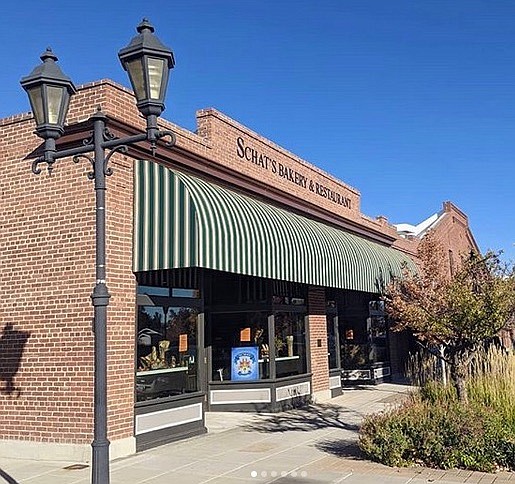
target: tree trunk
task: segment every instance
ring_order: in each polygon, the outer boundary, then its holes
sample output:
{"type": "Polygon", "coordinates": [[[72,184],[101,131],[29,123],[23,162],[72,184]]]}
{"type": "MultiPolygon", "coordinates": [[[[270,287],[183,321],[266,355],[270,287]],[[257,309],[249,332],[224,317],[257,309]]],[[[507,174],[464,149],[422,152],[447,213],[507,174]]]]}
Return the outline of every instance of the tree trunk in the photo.
{"type": "Polygon", "coordinates": [[[445,355],[445,346],[440,344],[439,349],[439,355],[440,355],[439,359],[440,367],[442,382],[444,386],[447,386],[447,373],[445,355]]]}
{"type": "Polygon", "coordinates": [[[468,394],[466,386],[466,381],[468,358],[467,360],[466,356],[459,353],[453,355],[450,365],[449,364],[450,375],[453,384],[456,390],[459,402],[468,403],[468,394]]]}

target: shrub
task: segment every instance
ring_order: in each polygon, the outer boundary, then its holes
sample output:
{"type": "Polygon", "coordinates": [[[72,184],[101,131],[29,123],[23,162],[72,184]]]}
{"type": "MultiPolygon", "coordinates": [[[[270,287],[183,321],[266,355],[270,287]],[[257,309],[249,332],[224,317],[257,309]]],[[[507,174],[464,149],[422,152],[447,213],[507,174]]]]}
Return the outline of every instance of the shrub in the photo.
{"type": "MultiPolygon", "coordinates": [[[[465,405],[443,393],[446,398],[435,401],[435,386],[413,396],[401,407],[379,414],[366,417],[360,430],[359,446],[367,457],[390,466],[405,466],[417,464],[446,469],[451,468],[461,468],[484,471],[493,471],[501,467],[515,470],[515,443],[512,430],[504,425],[503,420],[492,408],[475,404],[465,405]]],[[[437,391],[436,395],[441,396],[437,391]]]]}
{"type": "Polygon", "coordinates": [[[485,471],[493,471],[499,468],[515,469],[515,355],[499,347],[492,346],[477,352],[469,367],[466,377],[469,400],[467,404],[458,401],[455,389],[450,385],[444,385],[437,380],[442,378],[441,365],[431,356],[415,355],[411,362],[411,374],[419,389],[401,406],[380,414],[372,415],[365,418],[360,431],[359,446],[369,458],[391,466],[404,466],[418,464],[446,469],[454,467],[485,471]]]}
{"type": "Polygon", "coordinates": [[[410,414],[399,409],[388,413],[377,414],[365,417],[365,419],[360,430],[359,445],[361,449],[369,458],[390,466],[403,466],[411,464],[408,457],[411,443],[406,431],[409,426],[405,420],[409,418],[410,414]]]}

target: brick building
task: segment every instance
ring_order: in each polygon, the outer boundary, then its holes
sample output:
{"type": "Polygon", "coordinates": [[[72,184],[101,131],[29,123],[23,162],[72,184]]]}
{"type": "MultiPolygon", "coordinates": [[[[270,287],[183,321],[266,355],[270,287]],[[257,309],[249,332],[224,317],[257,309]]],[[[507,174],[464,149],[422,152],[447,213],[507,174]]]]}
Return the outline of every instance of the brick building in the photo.
{"type": "MultiPolygon", "coordinates": [[[[429,225],[439,231],[452,259],[476,246],[465,215],[448,202],[441,213],[418,230],[390,225],[383,216],[373,220],[360,212],[360,192],[213,109],[197,111],[198,129],[193,133],[160,119],[161,127],[174,131],[178,142],[171,148],[160,143],[154,156],[145,142],[113,155],[107,193],[107,278],[111,296],[108,314],[108,422],[111,457],[127,455],[140,449],[204,431],[204,412],[212,410],[276,410],[308,398],[328,398],[341,392],[342,378],[379,381],[392,373],[391,359],[404,350],[388,344],[388,332],[379,297],[382,287],[407,264],[412,267],[418,241],[429,225]]],[[[0,455],[24,455],[36,458],[89,460],[93,418],[93,343],[90,293],[94,283],[95,220],[94,197],[86,162],[59,161],[52,173],[35,176],[30,173],[31,160],[42,150],[41,140],[35,136],[32,115],[26,114],[0,120],[0,155],[7,170],[1,171],[0,304],[1,325],[0,455]]],[[[145,129],[131,92],[107,79],[80,87],[71,104],[66,132],[58,141],[58,148],[75,146],[90,135],[89,119],[98,105],[107,116],[109,129],[117,136],[133,135],[145,129]]]]}

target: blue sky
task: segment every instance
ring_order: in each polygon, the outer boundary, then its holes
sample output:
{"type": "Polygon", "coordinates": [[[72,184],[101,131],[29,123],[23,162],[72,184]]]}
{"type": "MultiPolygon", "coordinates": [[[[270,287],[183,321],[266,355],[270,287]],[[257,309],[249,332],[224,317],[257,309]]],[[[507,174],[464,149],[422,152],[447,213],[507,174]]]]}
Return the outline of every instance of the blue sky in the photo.
{"type": "Polygon", "coordinates": [[[22,0],[2,5],[0,40],[3,46],[4,67],[0,72],[0,118],[30,110],[18,80],[32,70],[46,46],[51,46],[60,59],[61,68],[77,85],[107,77],[129,87],[128,80],[118,61],[116,52],[130,41],[141,18],[149,17],[162,41],[173,49],[177,62],[170,81],[165,118],[194,131],[196,109],[214,107],[360,190],[362,211],[368,216],[386,215],[391,222],[417,223],[441,209],[443,201],[451,200],[467,213],[480,249],[504,250],[506,259],[515,259],[514,201],[515,163],[515,7],[514,1],[446,0],[252,0],[103,1],[73,2],[56,0],[50,3],[22,0]]]}

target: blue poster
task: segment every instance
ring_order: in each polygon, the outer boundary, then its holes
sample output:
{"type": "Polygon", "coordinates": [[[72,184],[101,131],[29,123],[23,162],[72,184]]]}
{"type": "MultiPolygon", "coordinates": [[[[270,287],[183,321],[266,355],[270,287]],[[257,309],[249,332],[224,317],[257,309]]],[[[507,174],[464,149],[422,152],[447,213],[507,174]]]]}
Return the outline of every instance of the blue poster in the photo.
{"type": "Polygon", "coordinates": [[[231,355],[231,380],[236,381],[250,381],[259,379],[258,346],[250,346],[248,347],[240,347],[232,348],[231,355]]]}

